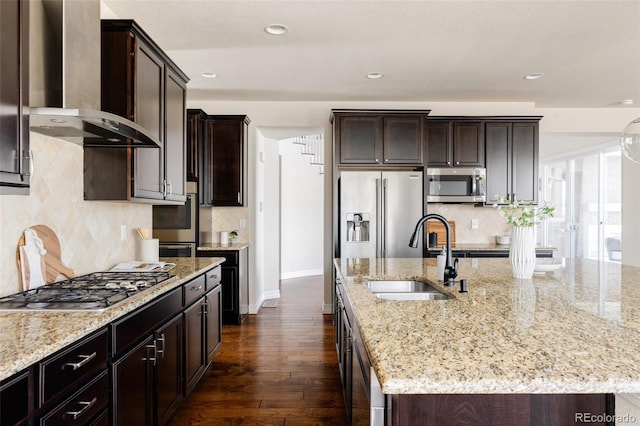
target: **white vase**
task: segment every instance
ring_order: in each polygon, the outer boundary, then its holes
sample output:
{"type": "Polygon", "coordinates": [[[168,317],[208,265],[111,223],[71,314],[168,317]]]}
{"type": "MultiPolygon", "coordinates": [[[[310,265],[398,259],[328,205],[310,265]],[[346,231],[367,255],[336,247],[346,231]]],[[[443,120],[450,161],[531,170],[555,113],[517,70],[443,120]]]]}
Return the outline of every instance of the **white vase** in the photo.
{"type": "Polygon", "coordinates": [[[512,233],[509,257],[512,268],[513,277],[521,279],[530,279],[533,274],[536,262],[535,239],[535,227],[513,226],[512,233]]]}

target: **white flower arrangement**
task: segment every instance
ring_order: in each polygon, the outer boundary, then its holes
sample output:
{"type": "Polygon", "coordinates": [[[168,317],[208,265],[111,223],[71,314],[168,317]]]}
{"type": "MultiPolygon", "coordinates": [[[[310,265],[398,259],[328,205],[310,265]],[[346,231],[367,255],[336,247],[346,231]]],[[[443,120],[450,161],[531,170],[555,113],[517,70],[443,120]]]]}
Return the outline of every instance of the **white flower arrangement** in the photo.
{"type": "Polygon", "coordinates": [[[525,202],[516,200],[511,202],[506,196],[496,196],[497,200],[492,206],[498,209],[501,216],[504,217],[509,225],[524,227],[532,227],[539,224],[545,219],[554,216],[555,208],[546,202],[541,206],[537,206],[530,202],[525,202]]]}

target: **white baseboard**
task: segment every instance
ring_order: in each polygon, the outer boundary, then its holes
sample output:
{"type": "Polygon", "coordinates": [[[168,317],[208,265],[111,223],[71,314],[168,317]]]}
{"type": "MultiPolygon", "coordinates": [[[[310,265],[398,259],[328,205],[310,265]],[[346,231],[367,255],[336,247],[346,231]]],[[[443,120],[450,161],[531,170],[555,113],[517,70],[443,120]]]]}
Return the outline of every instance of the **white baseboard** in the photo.
{"type": "Polygon", "coordinates": [[[288,279],[308,276],[323,275],[324,271],[323,269],[313,269],[309,270],[295,271],[292,272],[282,273],[280,277],[281,280],[288,279]]]}

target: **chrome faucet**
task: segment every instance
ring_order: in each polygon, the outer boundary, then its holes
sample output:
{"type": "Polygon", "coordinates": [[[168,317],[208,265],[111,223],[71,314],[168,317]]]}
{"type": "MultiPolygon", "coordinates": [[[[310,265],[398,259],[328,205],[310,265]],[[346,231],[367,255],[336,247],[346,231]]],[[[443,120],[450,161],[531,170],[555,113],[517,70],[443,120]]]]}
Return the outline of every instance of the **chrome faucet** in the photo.
{"type": "Polygon", "coordinates": [[[444,276],[442,278],[446,286],[454,286],[454,280],[458,274],[458,259],[456,258],[452,265],[451,228],[449,222],[443,216],[436,214],[428,214],[424,216],[417,222],[416,227],[410,239],[409,246],[414,248],[418,247],[419,238],[421,230],[425,222],[431,219],[439,220],[444,225],[446,234],[446,260],[444,276]]]}

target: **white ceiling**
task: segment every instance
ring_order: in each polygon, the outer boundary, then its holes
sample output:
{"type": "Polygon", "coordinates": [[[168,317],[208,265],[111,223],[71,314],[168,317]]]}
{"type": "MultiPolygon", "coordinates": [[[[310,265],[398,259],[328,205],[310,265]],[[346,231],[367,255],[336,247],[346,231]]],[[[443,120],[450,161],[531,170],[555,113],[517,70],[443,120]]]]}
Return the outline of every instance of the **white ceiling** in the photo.
{"type": "Polygon", "coordinates": [[[640,103],[640,0],[616,1],[517,0],[441,1],[371,0],[350,1],[188,0],[101,0],[118,18],[135,19],[191,79],[188,85],[188,98],[192,100],[322,101],[443,101],[462,102],[483,101],[534,102],[537,107],[610,107],[625,99],[634,99],[636,108],[640,103]],[[287,25],[289,34],[278,37],[265,34],[263,27],[275,23],[287,25]],[[544,78],[533,81],[523,80],[524,74],[544,72],[544,78]],[[364,77],[369,72],[384,72],[384,78],[373,81],[364,77]],[[199,76],[204,71],[214,72],[219,76],[212,80],[199,76]]]}

